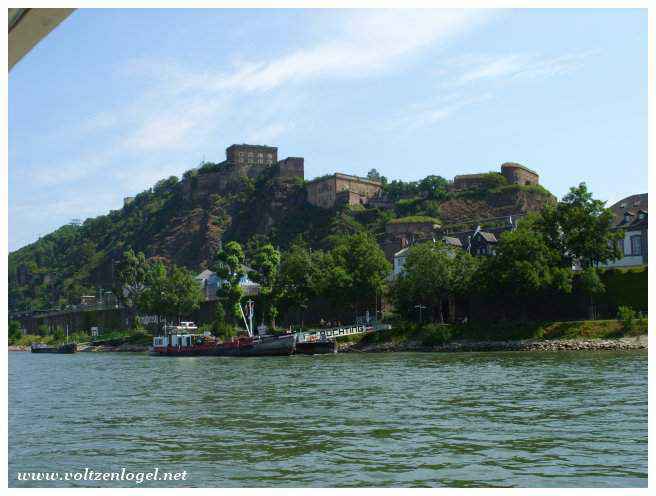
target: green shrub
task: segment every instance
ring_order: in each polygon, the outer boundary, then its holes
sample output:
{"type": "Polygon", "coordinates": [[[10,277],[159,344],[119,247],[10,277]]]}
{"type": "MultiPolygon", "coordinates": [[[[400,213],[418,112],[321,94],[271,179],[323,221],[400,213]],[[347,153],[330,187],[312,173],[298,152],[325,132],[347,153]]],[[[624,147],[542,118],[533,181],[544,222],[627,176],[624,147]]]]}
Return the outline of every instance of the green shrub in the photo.
{"type": "Polygon", "coordinates": [[[214,325],[211,323],[207,323],[199,326],[198,331],[200,334],[204,334],[206,332],[213,333],[214,329],[214,325]]]}
{"type": "Polygon", "coordinates": [[[618,309],[618,313],[617,317],[621,322],[625,333],[630,333],[635,329],[636,325],[637,312],[633,309],[627,306],[620,306],[618,309]]]}
{"type": "Polygon", "coordinates": [[[422,341],[423,344],[428,346],[435,345],[442,345],[452,340],[454,336],[454,329],[448,325],[429,324],[423,327],[423,331],[424,335],[422,341]]]}
{"type": "Polygon", "coordinates": [[[238,334],[234,326],[226,322],[221,322],[214,325],[214,335],[224,340],[229,340],[238,334]]]}
{"type": "Polygon", "coordinates": [[[17,321],[13,320],[9,322],[8,333],[8,340],[10,345],[15,343],[22,337],[21,324],[17,321]]]}

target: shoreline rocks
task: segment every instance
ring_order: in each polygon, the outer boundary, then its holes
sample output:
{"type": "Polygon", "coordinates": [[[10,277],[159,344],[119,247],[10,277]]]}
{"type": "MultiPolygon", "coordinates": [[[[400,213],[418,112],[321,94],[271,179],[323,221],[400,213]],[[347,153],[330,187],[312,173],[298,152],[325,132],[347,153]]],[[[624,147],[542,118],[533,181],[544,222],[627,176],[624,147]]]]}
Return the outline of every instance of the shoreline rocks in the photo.
{"type": "Polygon", "coordinates": [[[387,343],[362,344],[358,343],[345,343],[339,346],[339,353],[350,352],[375,353],[380,352],[476,352],[495,351],[545,351],[549,352],[562,351],[594,351],[611,350],[618,351],[644,349],[648,349],[648,342],[647,335],[628,337],[617,339],[582,339],[560,340],[529,340],[507,341],[456,341],[440,345],[427,346],[419,342],[387,343]]]}

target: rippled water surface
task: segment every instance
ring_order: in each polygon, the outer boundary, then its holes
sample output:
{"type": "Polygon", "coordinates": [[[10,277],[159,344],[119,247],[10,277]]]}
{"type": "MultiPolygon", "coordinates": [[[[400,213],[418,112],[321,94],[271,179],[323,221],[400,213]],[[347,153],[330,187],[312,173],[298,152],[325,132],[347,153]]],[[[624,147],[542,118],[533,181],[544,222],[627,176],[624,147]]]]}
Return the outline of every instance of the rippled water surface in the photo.
{"type": "MultiPolygon", "coordinates": [[[[54,483],[25,483],[15,480],[18,471],[121,470],[136,471],[164,470],[188,472],[188,480],[147,485],[238,486],[647,486],[647,352],[510,353],[428,354],[401,353],[257,358],[168,358],[134,354],[107,353],[64,355],[9,353],[9,485],[50,486],[54,483]]],[[[65,485],[134,485],[128,482],[70,482],[65,485]]]]}

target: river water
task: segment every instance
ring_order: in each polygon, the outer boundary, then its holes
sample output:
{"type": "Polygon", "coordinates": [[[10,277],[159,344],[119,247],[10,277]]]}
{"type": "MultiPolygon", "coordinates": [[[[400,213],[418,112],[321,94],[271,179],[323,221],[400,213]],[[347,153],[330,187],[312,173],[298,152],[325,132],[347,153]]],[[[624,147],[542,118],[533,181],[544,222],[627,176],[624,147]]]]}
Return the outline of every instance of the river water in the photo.
{"type": "Polygon", "coordinates": [[[137,486],[134,481],[94,481],[24,482],[16,479],[19,472],[121,471],[186,471],[186,480],[143,482],[140,487],[165,486],[233,487],[290,486],[532,486],[647,486],[647,352],[486,353],[438,354],[420,353],[352,354],[258,358],[170,358],[124,353],[79,353],[75,355],[35,355],[28,353],[9,353],[9,486],[137,486]]]}

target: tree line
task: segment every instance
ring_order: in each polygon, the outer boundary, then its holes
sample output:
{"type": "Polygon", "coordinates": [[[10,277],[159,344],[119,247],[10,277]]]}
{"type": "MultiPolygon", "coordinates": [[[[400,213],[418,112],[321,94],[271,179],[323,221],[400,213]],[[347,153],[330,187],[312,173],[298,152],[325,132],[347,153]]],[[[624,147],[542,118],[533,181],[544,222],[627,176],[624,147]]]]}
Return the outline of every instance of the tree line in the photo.
{"type": "MultiPolygon", "coordinates": [[[[623,234],[613,228],[613,217],[602,201],[594,199],[583,182],[571,190],[562,200],[522,219],[516,229],[502,234],[496,246],[494,256],[474,257],[465,250],[437,242],[420,243],[409,249],[402,274],[390,281],[391,266],[373,236],[367,233],[332,236],[328,249],[314,250],[300,237],[282,252],[268,242],[257,242],[247,262],[243,247],[235,241],[228,242],[213,256],[209,268],[219,276],[215,317],[210,329],[217,335],[230,338],[244,321],[240,305],[246,300],[242,283],[246,277],[259,285],[259,293],[255,296],[255,322],[274,329],[281,313],[301,325],[309,318],[306,314],[312,303],[321,299],[334,309],[355,316],[375,307],[383,294],[391,304],[395,313],[407,320],[419,320],[420,309],[424,321],[443,322],[449,313],[449,303],[475,295],[512,300],[518,309],[526,308],[532,299],[550,295],[571,293],[573,285],[573,266],[581,265],[580,286],[592,303],[595,295],[605,290],[598,273],[598,265],[621,256],[617,241],[623,234]]],[[[142,254],[127,250],[117,269],[116,296],[130,312],[151,314],[167,320],[176,320],[195,311],[203,298],[201,289],[189,271],[181,267],[168,266],[158,259],[149,260],[142,254]]]]}

